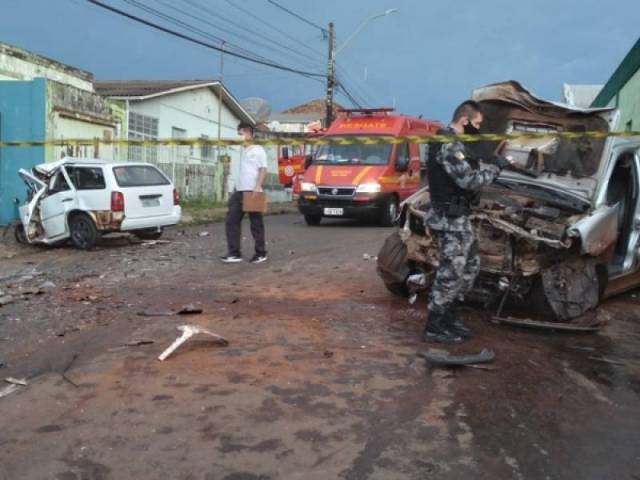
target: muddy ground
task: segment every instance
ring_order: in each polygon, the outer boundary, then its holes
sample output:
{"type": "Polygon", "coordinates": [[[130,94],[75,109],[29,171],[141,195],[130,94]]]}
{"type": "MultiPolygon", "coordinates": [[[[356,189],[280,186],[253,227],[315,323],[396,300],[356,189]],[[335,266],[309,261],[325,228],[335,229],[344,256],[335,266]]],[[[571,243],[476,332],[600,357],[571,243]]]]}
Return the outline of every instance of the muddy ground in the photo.
{"type": "MultiPolygon", "coordinates": [[[[216,258],[225,251],[223,225],[201,225],[167,233],[168,244],[133,245],[126,239],[108,240],[97,250],[17,248],[5,239],[0,262],[0,289],[15,300],[0,308],[0,377],[26,377],[28,384],[0,399],[0,479],[227,479],[640,479],[640,299],[633,292],[609,301],[602,307],[611,322],[598,334],[552,334],[495,326],[487,321],[491,313],[467,308],[462,311],[477,337],[454,351],[471,352],[490,346],[498,355],[492,370],[429,368],[417,354],[428,348],[418,341],[424,318],[424,302],[412,306],[388,293],[375,274],[375,263],[362,255],[375,253],[390,230],[337,221],[315,228],[307,227],[296,214],[267,218],[270,261],[261,265],[221,265],[216,258]],[[230,339],[227,348],[201,336],[190,340],[163,363],[156,358],[176,337],[178,324],[199,324],[230,339]],[[188,303],[204,309],[202,314],[187,316],[170,314],[188,303]]],[[[245,257],[251,253],[251,242],[246,240],[245,257]]]]}

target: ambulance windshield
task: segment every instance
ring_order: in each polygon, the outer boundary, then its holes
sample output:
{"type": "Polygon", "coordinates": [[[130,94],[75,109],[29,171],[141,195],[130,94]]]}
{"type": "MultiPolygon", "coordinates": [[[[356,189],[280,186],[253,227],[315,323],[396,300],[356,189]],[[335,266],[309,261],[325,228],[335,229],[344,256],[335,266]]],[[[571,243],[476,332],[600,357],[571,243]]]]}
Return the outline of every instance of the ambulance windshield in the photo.
{"type": "Polygon", "coordinates": [[[324,145],[319,148],[314,160],[313,164],[338,164],[343,165],[347,164],[370,165],[386,165],[389,160],[391,149],[391,145],[367,145],[356,144],[352,145],[324,145]]]}

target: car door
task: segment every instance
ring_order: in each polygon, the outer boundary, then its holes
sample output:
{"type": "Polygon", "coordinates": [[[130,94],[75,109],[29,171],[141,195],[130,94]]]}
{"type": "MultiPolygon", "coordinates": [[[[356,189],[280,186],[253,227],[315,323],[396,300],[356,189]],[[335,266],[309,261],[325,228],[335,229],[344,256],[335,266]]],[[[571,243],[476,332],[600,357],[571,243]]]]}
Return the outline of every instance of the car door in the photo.
{"type": "Polygon", "coordinates": [[[405,143],[396,145],[396,156],[394,177],[395,175],[399,179],[396,188],[401,202],[408,197],[412,191],[411,186],[413,185],[409,182],[411,171],[411,160],[409,148],[409,144],[405,143]]]}
{"type": "Polygon", "coordinates": [[[76,193],[71,187],[62,169],[60,169],[50,180],[47,197],[42,200],[40,208],[42,223],[45,231],[46,237],[51,238],[59,237],[68,233],[66,218],[68,211],[75,207],[76,199],[76,193]]]}

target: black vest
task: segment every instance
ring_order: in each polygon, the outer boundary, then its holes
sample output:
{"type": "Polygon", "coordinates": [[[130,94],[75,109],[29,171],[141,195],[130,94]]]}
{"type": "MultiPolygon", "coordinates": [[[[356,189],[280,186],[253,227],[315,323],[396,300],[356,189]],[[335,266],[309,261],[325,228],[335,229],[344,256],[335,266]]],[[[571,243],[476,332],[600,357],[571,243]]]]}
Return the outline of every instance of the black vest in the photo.
{"type": "MultiPolygon", "coordinates": [[[[437,157],[442,147],[442,143],[432,143],[428,151],[427,176],[431,200],[433,203],[446,204],[460,204],[469,205],[474,197],[474,192],[469,192],[459,187],[449,175],[441,164],[437,161],[437,157]]],[[[438,130],[437,134],[442,135],[456,134],[451,128],[438,130]]],[[[470,162],[473,168],[475,162],[470,162]]]]}

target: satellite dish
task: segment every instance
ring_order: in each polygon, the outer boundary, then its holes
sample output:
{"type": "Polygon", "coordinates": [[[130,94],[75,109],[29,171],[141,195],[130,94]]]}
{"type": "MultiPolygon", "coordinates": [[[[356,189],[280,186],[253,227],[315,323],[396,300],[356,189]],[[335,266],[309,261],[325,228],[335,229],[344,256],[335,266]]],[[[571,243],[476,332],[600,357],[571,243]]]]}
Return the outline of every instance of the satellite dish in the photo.
{"type": "Polygon", "coordinates": [[[258,123],[262,123],[267,120],[272,111],[271,107],[265,99],[257,97],[250,97],[240,101],[241,106],[251,114],[258,123]]]}

